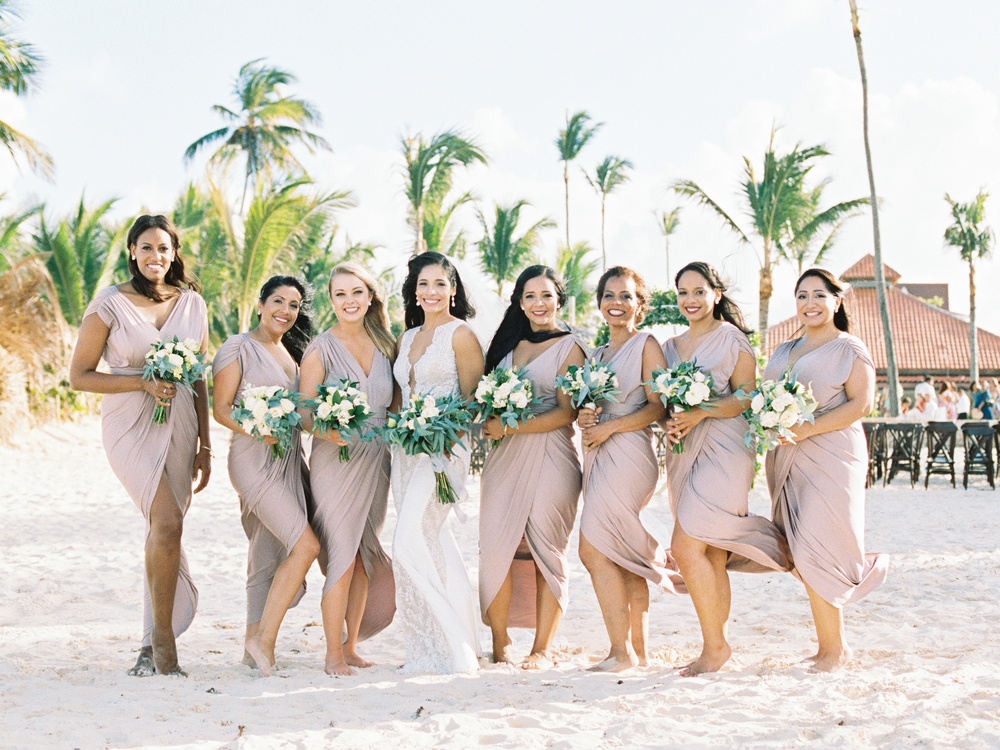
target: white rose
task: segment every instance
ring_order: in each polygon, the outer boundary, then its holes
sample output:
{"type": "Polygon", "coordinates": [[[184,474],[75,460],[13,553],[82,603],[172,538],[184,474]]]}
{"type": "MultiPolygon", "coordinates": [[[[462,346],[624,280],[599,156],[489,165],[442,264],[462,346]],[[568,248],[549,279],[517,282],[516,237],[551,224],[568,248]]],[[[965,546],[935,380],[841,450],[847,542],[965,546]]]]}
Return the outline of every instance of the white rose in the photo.
{"type": "Polygon", "coordinates": [[[282,411],[286,414],[290,413],[295,410],[295,404],[290,399],[284,398],[280,400],[280,407],[282,411]]]}
{"type": "Polygon", "coordinates": [[[436,406],[426,406],[421,412],[421,416],[425,418],[425,420],[439,416],[441,412],[436,406]]]}
{"type": "Polygon", "coordinates": [[[277,419],[281,418],[286,414],[280,406],[275,406],[268,409],[267,413],[271,416],[277,419]]]}
{"type": "Polygon", "coordinates": [[[332,409],[331,405],[325,402],[321,402],[317,408],[316,414],[319,419],[325,420],[332,413],[332,409]]]}
{"type": "Polygon", "coordinates": [[[184,359],[179,355],[174,353],[168,354],[167,360],[173,368],[178,368],[182,367],[184,363],[184,359]]]}
{"type": "Polygon", "coordinates": [[[279,393],[282,390],[280,386],[271,386],[265,388],[265,392],[269,398],[279,393]]]}
{"type": "Polygon", "coordinates": [[[763,428],[774,428],[778,423],[779,419],[778,414],[772,411],[768,411],[760,417],[760,423],[763,428]]]}
{"type": "Polygon", "coordinates": [[[483,402],[486,395],[490,392],[491,384],[488,379],[482,379],[477,387],[475,394],[475,399],[480,402],[483,402]]]}
{"type": "Polygon", "coordinates": [[[693,384],[685,395],[685,401],[690,405],[696,405],[709,399],[711,395],[711,391],[705,383],[700,382],[693,384]]]}
{"type": "Polygon", "coordinates": [[[257,433],[262,436],[271,436],[271,431],[270,427],[266,424],[260,424],[257,428],[257,433]]]}
{"type": "Polygon", "coordinates": [[[697,371],[692,375],[695,382],[701,383],[705,381],[706,377],[701,371],[697,371]]]}
{"type": "Polygon", "coordinates": [[[199,349],[199,346],[197,342],[191,338],[186,338],[183,342],[184,347],[192,351],[195,351],[199,349]]]}
{"type": "Polygon", "coordinates": [[[608,383],[609,377],[609,372],[602,370],[598,370],[593,373],[594,379],[596,383],[602,386],[608,383]]]}
{"type": "Polygon", "coordinates": [[[517,407],[522,409],[528,406],[529,400],[527,394],[522,391],[520,391],[511,395],[511,402],[517,407]]]}
{"type": "Polygon", "coordinates": [[[246,419],[240,423],[243,430],[248,433],[252,433],[254,427],[254,423],[251,419],[246,419]]]}
{"type": "Polygon", "coordinates": [[[267,403],[258,399],[254,399],[247,406],[255,419],[260,421],[268,412],[267,403]]]}
{"type": "Polygon", "coordinates": [[[795,426],[799,420],[797,412],[793,409],[787,409],[779,416],[779,424],[783,427],[789,428],[795,426]]]}
{"type": "Polygon", "coordinates": [[[758,414],[760,413],[764,406],[764,402],[765,400],[763,394],[759,393],[752,398],[750,406],[753,413],[758,414]]]}
{"type": "Polygon", "coordinates": [[[783,392],[773,401],[772,406],[774,410],[780,412],[790,406],[794,403],[794,399],[792,395],[786,392],[783,392]]]}

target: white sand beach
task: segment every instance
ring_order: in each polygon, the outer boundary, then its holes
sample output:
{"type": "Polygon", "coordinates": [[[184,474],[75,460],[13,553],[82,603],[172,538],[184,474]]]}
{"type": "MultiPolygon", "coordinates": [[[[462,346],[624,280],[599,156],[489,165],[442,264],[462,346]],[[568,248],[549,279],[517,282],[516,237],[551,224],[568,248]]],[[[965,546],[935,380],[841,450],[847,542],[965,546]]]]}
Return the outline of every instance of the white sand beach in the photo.
{"type": "MultiPolygon", "coordinates": [[[[361,648],[378,665],[345,679],[324,675],[318,568],[310,573],[308,594],[286,619],[277,647],[278,676],[265,679],[241,664],[246,544],[225,466],[226,434],[216,429],[214,475],[208,489],[196,497],[186,523],[185,546],[200,593],[199,616],[179,642],[180,662],[189,677],[128,678],[141,633],[142,518],[111,472],[101,446],[99,420],[34,429],[0,450],[0,748],[465,748],[474,746],[557,749],[706,747],[989,748],[1000,746],[1000,636],[997,625],[1000,584],[1000,496],[979,477],[967,492],[934,476],[930,490],[911,489],[905,476],[868,492],[868,547],[893,555],[888,582],[847,613],[848,637],[857,654],[851,666],[833,675],[812,675],[798,662],[815,650],[807,599],[800,584],[788,575],[733,575],[732,662],[719,674],[681,679],[672,668],[695,656],[701,640],[690,599],[653,592],[650,612],[652,666],[619,676],[584,671],[606,653],[606,636],[595,598],[573,542],[571,604],[559,632],[557,667],[535,674],[508,667],[487,667],[474,676],[399,676],[396,672],[404,653],[396,624],[361,648]]],[[[466,522],[454,526],[473,581],[477,573],[478,478],[471,478],[466,522]]],[[[665,495],[655,496],[649,513],[668,528],[671,519],[665,495]]],[[[751,502],[755,512],[767,513],[766,494],[759,480],[751,502]]],[[[515,631],[515,649],[526,654],[531,641],[527,631],[515,631]]],[[[388,549],[395,517],[391,510],[384,537],[388,549]]]]}

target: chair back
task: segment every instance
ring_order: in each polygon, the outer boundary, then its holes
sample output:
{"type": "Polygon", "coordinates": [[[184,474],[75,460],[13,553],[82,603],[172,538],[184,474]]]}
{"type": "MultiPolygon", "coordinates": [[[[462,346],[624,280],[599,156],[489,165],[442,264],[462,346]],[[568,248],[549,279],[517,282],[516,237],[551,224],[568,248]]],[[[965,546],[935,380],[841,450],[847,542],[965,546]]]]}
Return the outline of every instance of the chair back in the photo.
{"type": "Polygon", "coordinates": [[[963,474],[963,485],[967,489],[969,475],[987,475],[991,487],[995,489],[995,457],[994,450],[997,431],[987,422],[968,422],[962,425],[963,447],[965,455],[965,464],[963,474]]]}

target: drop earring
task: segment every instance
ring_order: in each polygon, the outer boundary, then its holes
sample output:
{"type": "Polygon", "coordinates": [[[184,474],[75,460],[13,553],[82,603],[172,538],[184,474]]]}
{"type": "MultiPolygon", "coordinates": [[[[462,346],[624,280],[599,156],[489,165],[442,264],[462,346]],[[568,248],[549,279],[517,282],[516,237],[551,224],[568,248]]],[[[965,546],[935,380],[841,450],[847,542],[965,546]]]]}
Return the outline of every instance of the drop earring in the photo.
{"type": "Polygon", "coordinates": [[[455,296],[452,296],[451,299],[451,307],[454,308],[456,304],[455,300],[455,296]]]}

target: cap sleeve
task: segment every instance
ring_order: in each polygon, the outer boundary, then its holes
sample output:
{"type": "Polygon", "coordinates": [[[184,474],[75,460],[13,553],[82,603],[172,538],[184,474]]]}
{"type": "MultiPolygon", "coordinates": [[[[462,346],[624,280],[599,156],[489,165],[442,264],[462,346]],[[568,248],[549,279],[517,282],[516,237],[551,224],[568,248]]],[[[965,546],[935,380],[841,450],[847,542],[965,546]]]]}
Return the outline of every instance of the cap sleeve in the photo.
{"type": "Polygon", "coordinates": [[[747,335],[734,325],[728,323],[727,327],[728,335],[731,345],[735,350],[737,357],[741,353],[745,353],[755,358],[756,355],[747,335]]]}
{"type": "Polygon", "coordinates": [[[217,373],[224,369],[235,361],[240,361],[241,372],[243,368],[241,355],[243,346],[246,338],[246,334],[238,334],[229,338],[220,348],[216,354],[214,359],[212,368],[213,372],[217,373]]]}
{"type": "Polygon", "coordinates": [[[88,305],[83,316],[85,318],[92,314],[97,314],[108,328],[114,328],[118,322],[117,317],[113,308],[111,298],[118,290],[114,287],[108,287],[97,293],[88,305]]]}
{"type": "Polygon", "coordinates": [[[855,359],[861,360],[863,363],[874,371],[875,367],[871,354],[867,347],[861,339],[852,335],[843,339],[845,348],[849,350],[853,355],[855,359]]]}

